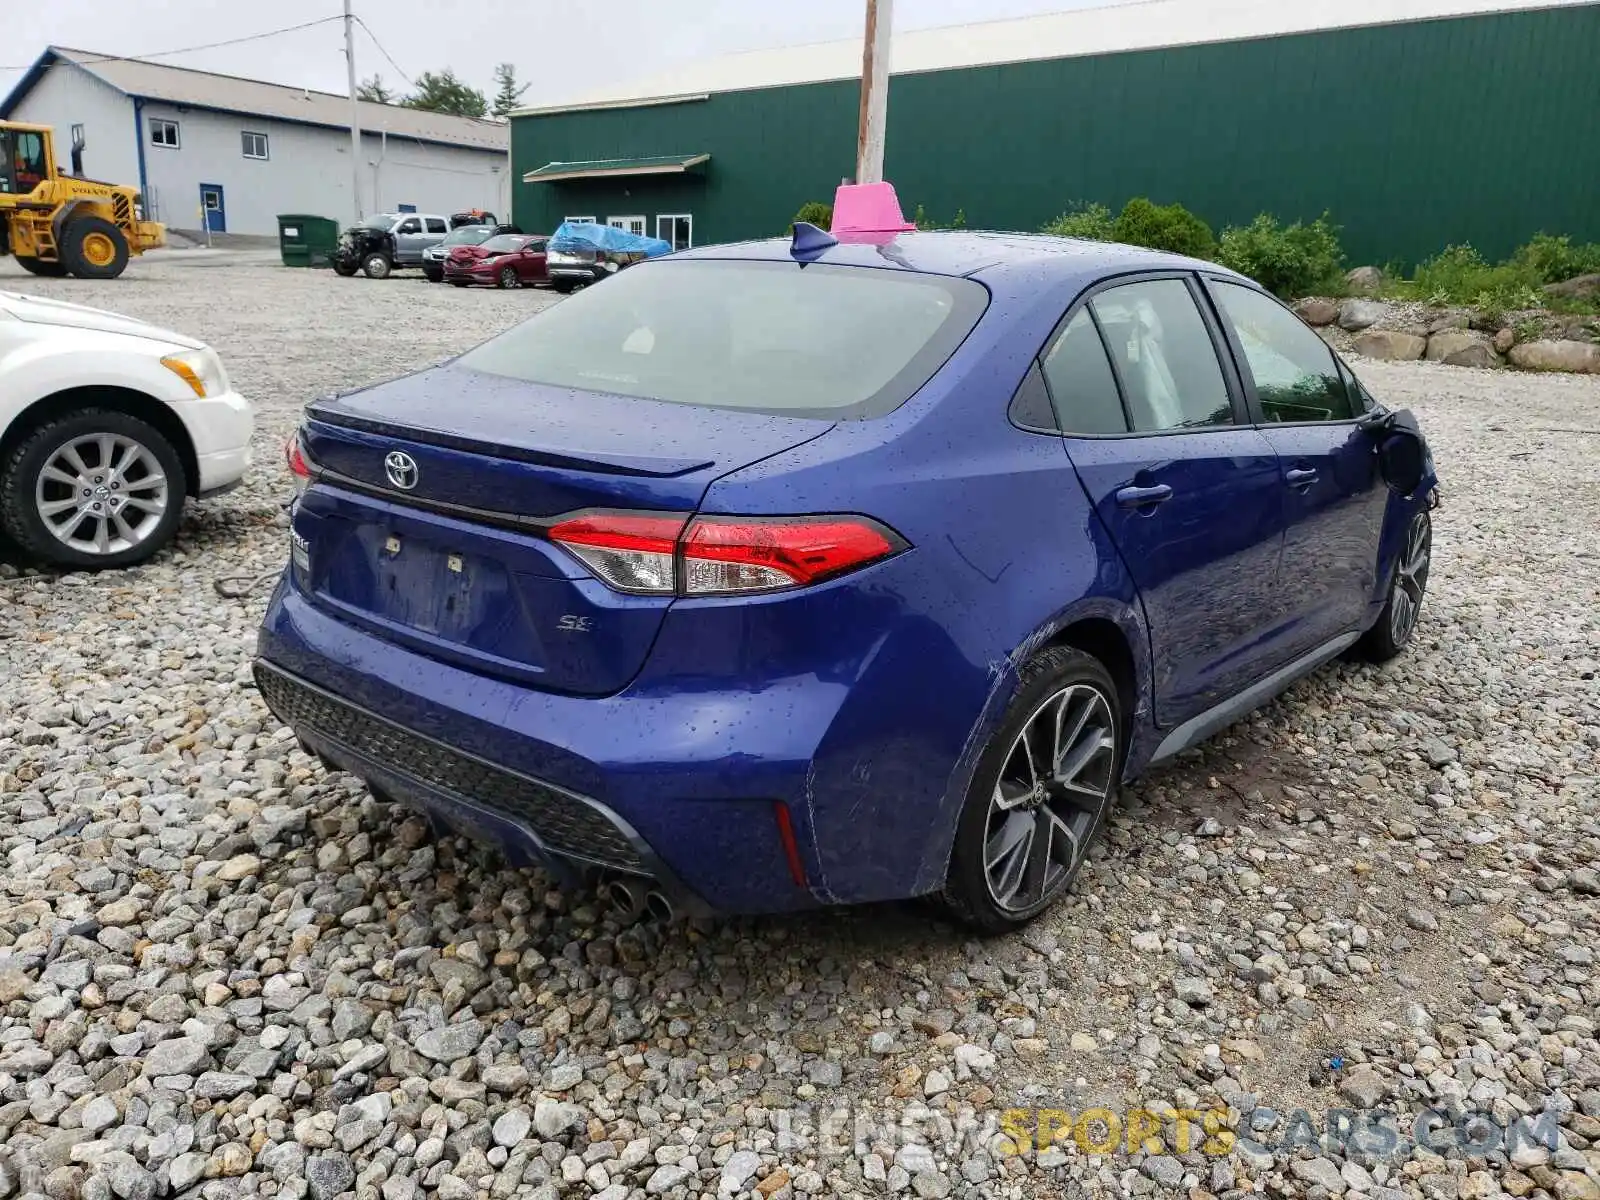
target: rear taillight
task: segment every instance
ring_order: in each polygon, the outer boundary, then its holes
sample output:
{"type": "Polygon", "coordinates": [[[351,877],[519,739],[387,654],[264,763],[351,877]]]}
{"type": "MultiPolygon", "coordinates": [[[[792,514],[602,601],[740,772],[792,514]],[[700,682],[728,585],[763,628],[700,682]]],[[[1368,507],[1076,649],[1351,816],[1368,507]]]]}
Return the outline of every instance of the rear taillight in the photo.
{"type": "Polygon", "coordinates": [[[309,459],[306,455],[298,431],[288,439],[285,448],[286,463],[293,480],[297,493],[303,493],[312,482],[313,474],[309,459]]]}
{"type": "Polygon", "coordinates": [[[676,548],[686,520],[681,516],[617,513],[597,513],[567,519],[552,527],[548,535],[590,567],[606,584],[620,591],[639,594],[670,594],[676,591],[676,548]]]}
{"type": "Polygon", "coordinates": [[[599,512],[579,515],[556,523],[548,535],[591,568],[602,581],[617,590],[634,594],[701,596],[772,592],[808,586],[860,568],[906,549],[904,540],[871,518],[852,516],[746,517],[701,516],[688,520],[679,515],[599,512]]]}

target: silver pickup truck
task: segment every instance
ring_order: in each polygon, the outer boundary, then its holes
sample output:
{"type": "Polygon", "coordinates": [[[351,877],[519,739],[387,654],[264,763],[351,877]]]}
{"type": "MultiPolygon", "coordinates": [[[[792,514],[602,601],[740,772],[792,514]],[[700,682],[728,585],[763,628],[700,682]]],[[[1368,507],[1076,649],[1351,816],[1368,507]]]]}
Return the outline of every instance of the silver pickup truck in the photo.
{"type": "Polygon", "coordinates": [[[335,254],[334,265],[336,272],[342,275],[354,275],[359,269],[370,278],[385,278],[396,268],[424,266],[424,251],[443,241],[450,231],[447,218],[437,214],[407,213],[378,213],[365,218],[357,225],[345,230],[335,254]]]}

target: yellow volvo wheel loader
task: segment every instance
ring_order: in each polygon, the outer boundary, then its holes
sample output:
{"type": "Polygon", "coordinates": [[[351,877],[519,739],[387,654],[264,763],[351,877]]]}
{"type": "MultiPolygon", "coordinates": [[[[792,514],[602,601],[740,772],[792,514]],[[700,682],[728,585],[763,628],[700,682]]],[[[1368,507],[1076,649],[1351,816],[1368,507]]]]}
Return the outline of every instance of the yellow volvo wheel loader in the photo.
{"type": "Polygon", "coordinates": [[[142,219],[140,195],[135,187],[96,182],[61,173],[55,160],[52,132],[48,127],[0,121],[0,254],[11,253],[26,270],[42,276],[72,275],[87,279],[112,279],[123,273],[129,257],[165,244],[165,226],[142,219]]]}

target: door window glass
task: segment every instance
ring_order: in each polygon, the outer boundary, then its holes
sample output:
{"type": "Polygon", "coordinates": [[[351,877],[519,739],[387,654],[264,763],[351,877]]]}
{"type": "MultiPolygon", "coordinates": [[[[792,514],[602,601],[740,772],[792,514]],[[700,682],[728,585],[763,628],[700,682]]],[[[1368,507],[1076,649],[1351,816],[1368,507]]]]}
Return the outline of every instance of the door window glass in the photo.
{"type": "Polygon", "coordinates": [[[410,218],[401,223],[397,232],[401,234],[416,234],[421,232],[421,225],[419,220],[415,218],[410,218]]]}
{"type": "Polygon", "coordinates": [[[1128,432],[1128,425],[1104,345],[1086,307],[1079,311],[1045,356],[1043,370],[1060,428],[1068,434],[1115,434],[1128,432]]]}
{"type": "Polygon", "coordinates": [[[427,232],[432,233],[443,234],[448,232],[446,223],[442,218],[430,217],[426,219],[427,232]]]}
{"type": "Polygon", "coordinates": [[[1330,348],[1290,311],[1268,296],[1236,284],[1213,280],[1212,287],[1225,317],[1237,334],[1266,420],[1277,422],[1335,421],[1350,419],[1356,414],[1330,348]]]}
{"type": "Polygon", "coordinates": [[[1229,394],[1212,338],[1186,284],[1177,278],[1135,282],[1100,293],[1091,302],[1122,384],[1133,429],[1138,433],[1232,425],[1233,417],[1229,394]]]}

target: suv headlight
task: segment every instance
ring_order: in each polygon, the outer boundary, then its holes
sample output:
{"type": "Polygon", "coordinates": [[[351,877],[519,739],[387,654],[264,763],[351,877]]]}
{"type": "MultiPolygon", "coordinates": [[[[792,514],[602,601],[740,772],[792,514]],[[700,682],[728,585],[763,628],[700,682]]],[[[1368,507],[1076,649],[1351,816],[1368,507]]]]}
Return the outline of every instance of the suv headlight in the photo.
{"type": "Polygon", "coordinates": [[[219,357],[209,347],[166,356],[161,359],[162,365],[184,380],[200,399],[224,394],[230,388],[227,375],[219,357]]]}

